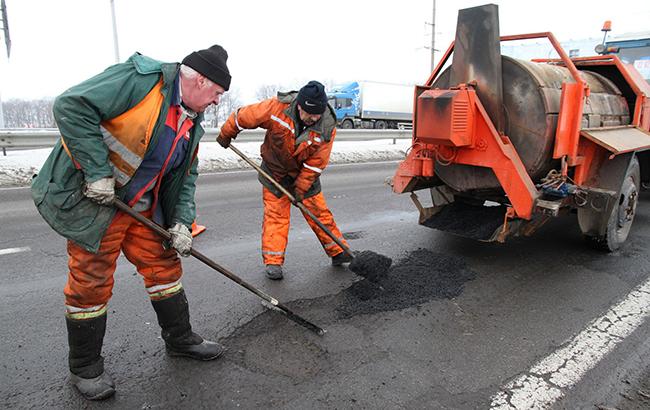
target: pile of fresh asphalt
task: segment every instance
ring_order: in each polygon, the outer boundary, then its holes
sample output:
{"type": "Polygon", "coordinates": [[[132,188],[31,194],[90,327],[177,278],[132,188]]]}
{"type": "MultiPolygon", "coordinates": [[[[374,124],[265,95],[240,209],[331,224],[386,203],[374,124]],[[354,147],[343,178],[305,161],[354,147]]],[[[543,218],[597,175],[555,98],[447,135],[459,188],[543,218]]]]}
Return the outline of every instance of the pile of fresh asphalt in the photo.
{"type": "Polygon", "coordinates": [[[339,318],[347,318],[361,314],[365,314],[403,309],[426,302],[433,299],[452,298],[457,296],[462,292],[464,283],[475,278],[476,274],[468,268],[462,259],[448,255],[435,253],[425,249],[418,249],[405,257],[389,270],[375,269],[369,269],[365,279],[357,282],[343,292],[343,301],[336,309],[339,318]]]}
{"type": "Polygon", "coordinates": [[[364,251],[356,252],[352,261],[349,265],[349,270],[361,276],[370,280],[376,280],[374,278],[385,277],[392,263],[392,259],[386,256],[365,249],[364,251]]]}

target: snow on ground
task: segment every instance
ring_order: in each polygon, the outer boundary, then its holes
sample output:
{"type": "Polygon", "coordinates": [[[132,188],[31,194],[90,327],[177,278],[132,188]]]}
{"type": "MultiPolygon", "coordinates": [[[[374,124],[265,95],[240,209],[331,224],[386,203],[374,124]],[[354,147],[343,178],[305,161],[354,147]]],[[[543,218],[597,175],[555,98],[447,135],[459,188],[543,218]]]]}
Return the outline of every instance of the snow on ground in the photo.
{"type": "MultiPolygon", "coordinates": [[[[395,144],[390,140],[359,141],[335,141],[330,158],[330,163],[348,163],[395,160],[403,159],[407,150],[411,144],[411,140],[405,139],[397,139],[395,144]]],[[[49,155],[51,148],[31,150],[8,150],[6,156],[0,155],[0,187],[28,186],[34,174],[38,172],[49,155]]],[[[226,150],[214,142],[200,143],[199,154],[199,173],[223,171],[237,169],[247,169],[251,167],[230,150],[226,150]]],[[[261,161],[260,152],[261,141],[236,143],[237,147],[245,154],[258,163],[261,161]]]]}

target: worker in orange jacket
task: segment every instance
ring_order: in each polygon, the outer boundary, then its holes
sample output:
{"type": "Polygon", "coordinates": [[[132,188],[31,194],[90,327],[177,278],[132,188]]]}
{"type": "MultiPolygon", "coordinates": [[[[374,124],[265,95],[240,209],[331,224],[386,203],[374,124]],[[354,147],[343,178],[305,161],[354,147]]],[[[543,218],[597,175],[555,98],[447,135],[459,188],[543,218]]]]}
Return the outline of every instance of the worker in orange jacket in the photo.
{"type": "MultiPolygon", "coordinates": [[[[261,167],[288,190],[292,191],[297,201],[301,201],[324,225],[346,245],[321,192],[320,175],[327,166],[336,132],[336,119],[334,111],[328,104],[324,86],[316,81],[311,81],[297,92],[279,92],[277,96],[239,109],[231,115],[222,127],[217,140],[225,149],[242,129],[263,128],[267,130],[261,149],[262,162],[261,167]]],[[[276,280],[283,279],[283,267],[290,223],[290,200],[270,182],[260,177],[263,188],[264,216],[262,235],[262,253],[267,277],[276,280]]],[[[335,267],[350,262],[352,258],[308,217],[304,215],[307,222],[315,233],[335,267]]]]}

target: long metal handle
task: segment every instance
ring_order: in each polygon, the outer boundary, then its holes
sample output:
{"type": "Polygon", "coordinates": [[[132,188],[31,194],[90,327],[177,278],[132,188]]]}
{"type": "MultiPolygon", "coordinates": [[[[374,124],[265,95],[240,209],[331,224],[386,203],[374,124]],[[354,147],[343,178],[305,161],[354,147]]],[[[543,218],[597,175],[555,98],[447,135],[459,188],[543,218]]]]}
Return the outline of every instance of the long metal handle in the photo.
{"type": "MultiPolygon", "coordinates": [[[[284,305],[276,299],[251,285],[236,275],[198,251],[191,247],[190,254],[215,270],[253,293],[268,302],[276,308],[286,314],[288,318],[306,328],[320,335],[324,334],[325,330],[294,313],[284,305]]],[[[116,198],[113,203],[116,208],[137,220],[139,222],[148,227],[167,240],[171,239],[171,234],[161,226],[150,220],[134,210],[122,201],[116,198]]]]}
{"type": "Polygon", "coordinates": [[[296,200],[294,196],[270,175],[266,172],[257,164],[249,158],[231,143],[230,142],[229,147],[232,150],[246,162],[253,167],[256,171],[270,182],[284,194],[288,197],[293,204],[306,214],[339,246],[350,256],[354,257],[352,251],[338,238],[301,202],[296,200]]]}

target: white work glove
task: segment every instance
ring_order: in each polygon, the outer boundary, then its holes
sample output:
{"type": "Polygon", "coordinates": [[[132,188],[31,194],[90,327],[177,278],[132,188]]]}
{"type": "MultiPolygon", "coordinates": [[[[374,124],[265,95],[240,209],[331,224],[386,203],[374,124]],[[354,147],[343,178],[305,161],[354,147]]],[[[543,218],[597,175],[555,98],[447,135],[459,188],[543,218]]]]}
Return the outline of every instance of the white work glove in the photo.
{"type": "Polygon", "coordinates": [[[167,230],[171,235],[170,244],[181,256],[186,257],[190,255],[191,248],[192,244],[192,236],[190,231],[185,225],[180,223],[177,223],[167,230]]]}
{"type": "Polygon", "coordinates": [[[113,177],[106,177],[90,183],[86,183],[83,190],[84,195],[93,201],[101,205],[110,205],[113,201],[115,197],[115,182],[113,177]]]}

